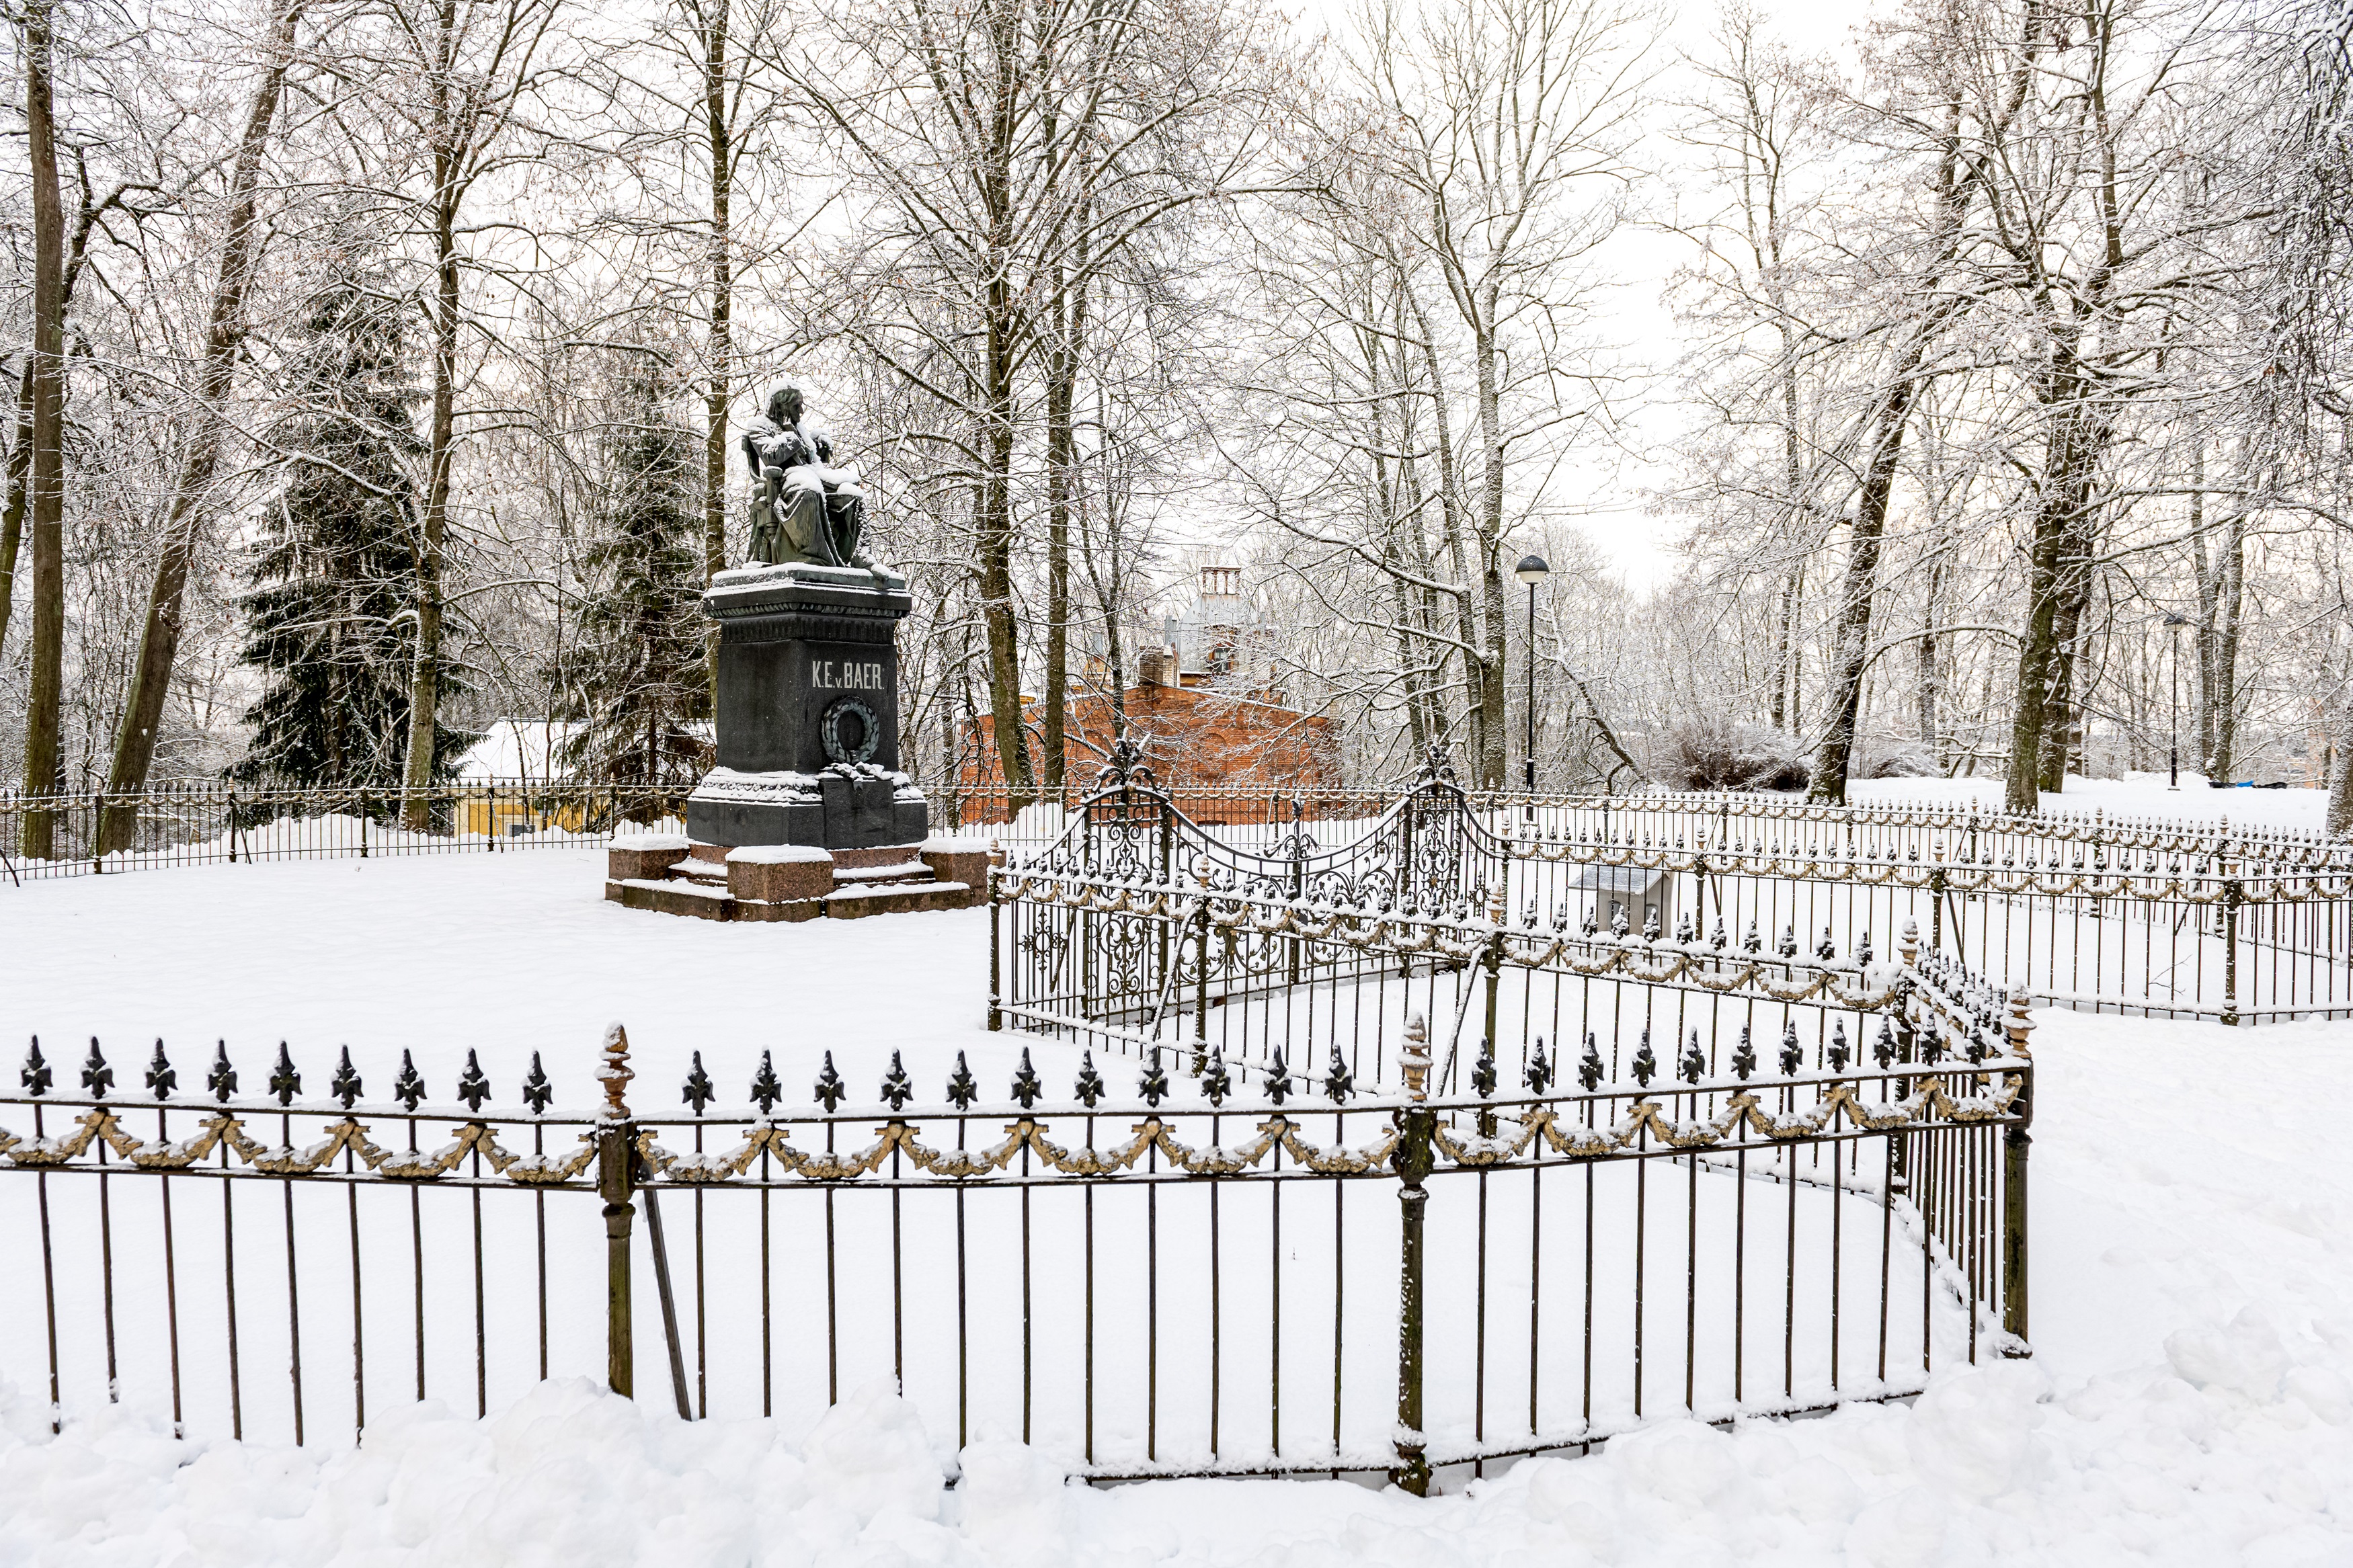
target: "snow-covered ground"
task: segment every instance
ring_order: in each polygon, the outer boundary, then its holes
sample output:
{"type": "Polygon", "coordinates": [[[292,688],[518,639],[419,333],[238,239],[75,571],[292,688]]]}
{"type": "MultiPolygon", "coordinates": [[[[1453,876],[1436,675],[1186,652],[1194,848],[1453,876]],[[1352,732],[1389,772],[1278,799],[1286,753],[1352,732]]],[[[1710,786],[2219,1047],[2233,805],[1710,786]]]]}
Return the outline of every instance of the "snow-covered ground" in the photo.
{"type": "MultiPolygon", "coordinates": [[[[2316,788],[2211,788],[2203,777],[2184,772],[2179,789],[2169,788],[2166,773],[2131,773],[2118,779],[2087,779],[2070,775],[2063,792],[2044,792],[2041,797],[2043,811],[2086,816],[2102,810],[2111,816],[2189,823],[2215,823],[2223,819],[2247,826],[2321,831],[2326,816],[2326,791],[2316,788]]],[[[1852,781],[1847,791],[1851,805],[1970,803],[1991,812],[2001,810],[2004,786],[1999,776],[1948,779],[1908,778],[1852,781]]]]}
{"type": "MultiPolygon", "coordinates": [[[[436,1406],[378,1413],[356,1450],[174,1439],[147,1414],[88,1410],[53,1438],[35,1386],[0,1387],[0,1563],[2336,1563],[2353,1562],[2353,1184],[2337,1122],[2353,1061],[2353,1025],[2292,1025],[2253,1030],[2044,1014],[2033,1165],[2033,1361],[1947,1374],[1915,1405],[1856,1407],[1820,1420],[1654,1427],[1583,1460],[1536,1460],[1427,1502],[1332,1482],[1161,1482],[1091,1492],[1002,1436],[980,1436],[944,1489],[935,1438],[885,1387],[861,1390],[812,1433],[748,1419],[688,1425],[575,1383],[549,1384],[484,1422],[436,1406]]],[[[921,1081],[966,1049],[983,1078],[1002,1077],[1018,1047],[981,1031],[985,911],[743,929],[651,916],[602,903],[595,854],[553,850],[523,856],[216,867],[0,889],[0,1027],[54,1040],[62,1065],[95,1033],[128,1073],[159,1035],[193,1068],[218,1037],[256,1069],[282,1038],[322,1079],[342,1043],[374,1080],[407,1047],[438,1089],[472,1047],[504,1100],[534,1049],[567,1100],[582,1100],[601,1026],[620,1017],[658,1086],[700,1048],[714,1069],[775,1049],[780,1077],[797,1089],[826,1047],[858,1079],[899,1047],[921,1081]]]]}

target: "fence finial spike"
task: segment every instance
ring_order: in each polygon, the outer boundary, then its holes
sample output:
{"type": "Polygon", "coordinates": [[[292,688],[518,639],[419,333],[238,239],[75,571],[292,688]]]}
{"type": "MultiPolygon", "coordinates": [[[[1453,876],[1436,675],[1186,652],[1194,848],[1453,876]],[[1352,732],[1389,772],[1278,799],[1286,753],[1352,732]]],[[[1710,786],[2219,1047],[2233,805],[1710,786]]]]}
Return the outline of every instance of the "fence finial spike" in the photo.
{"type": "Polygon", "coordinates": [[[414,1066],[410,1050],[403,1048],[401,1067],[395,1081],[394,1094],[410,1111],[414,1111],[426,1094],[426,1087],[419,1074],[414,1066]]]}
{"type": "Polygon", "coordinates": [[[702,1117],[706,1107],[715,1096],[712,1082],[704,1068],[698,1049],[691,1054],[691,1068],[682,1084],[681,1102],[690,1106],[697,1118],[702,1117]]]}
{"type": "Polygon", "coordinates": [[[111,1066],[103,1060],[98,1037],[92,1037],[90,1042],[90,1053],[81,1073],[81,1082],[93,1099],[101,1100],[113,1081],[113,1073],[111,1066]]]}
{"type": "Polygon", "coordinates": [[[37,1098],[44,1095],[53,1081],[53,1071],[42,1058],[37,1036],[33,1036],[27,1057],[20,1076],[21,1081],[30,1095],[37,1098]]]}
{"type": "Polygon", "coordinates": [[[226,1044],[224,1039],[216,1039],[216,1057],[206,1076],[206,1084],[219,1102],[226,1103],[234,1093],[237,1083],[237,1075],[226,1052],[226,1044]]]}
{"type": "Polygon", "coordinates": [[[1105,1093],[1105,1086],[1092,1059],[1092,1053],[1091,1049],[1082,1051],[1082,1066],[1075,1084],[1075,1094],[1082,1103],[1092,1110],[1105,1093]]]}
{"type": "Polygon", "coordinates": [[[1552,1068],[1546,1056],[1544,1037],[1540,1035],[1535,1037],[1524,1073],[1524,1081],[1531,1092],[1540,1097],[1546,1093],[1552,1080],[1552,1068]]]}
{"type": "Polygon", "coordinates": [[[353,1067],[347,1043],[342,1047],[338,1065],[331,1083],[331,1091],[341,1102],[346,1110],[350,1110],[362,1092],[362,1080],[353,1067]]]}
{"type": "Polygon", "coordinates": [[[1282,1047],[1278,1044],[1273,1049],[1270,1064],[1263,1076],[1262,1089],[1270,1101],[1277,1105],[1282,1104],[1291,1091],[1293,1081],[1282,1047]]]}
{"type": "Polygon", "coordinates": [[[301,1082],[300,1074],[291,1061],[287,1041],[281,1039],[278,1057],[269,1085],[269,1091],[279,1098],[281,1106],[290,1105],[293,1097],[301,1092],[301,1082]]]}
{"type": "Polygon", "coordinates": [[[1231,1093],[1231,1079],[1222,1057],[1222,1049],[1221,1046],[1212,1047],[1202,1078],[1202,1091],[1213,1108],[1221,1105],[1222,1100],[1231,1093]]]}
{"type": "Polygon", "coordinates": [[[153,1056],[145,1076],[145,1083],[159,1101],[167,1100],[176,1086],[176,1072],[170,1065],[165,1054],[164,1042],[159,1037],[155,1042],[153,1056]]]}
{"type": "Polygon", "coordinates": [[[457,1091],[459,1099],[468,1104],[470,1110],[479,1113],[483,1101],[491,1096],[491,1085],[480,1066],[475,1049],[469,1047],[465,1068],[461,1073],[457,1091]]]}
{"type": "Polygon", "coordinates": [[[1646,1026],[1641,1032],[1637,1051],[1630,1064],[1630,1070],[1638,1084],[1645,1089],[1657,1070],[1657,1062],[1651,1047],[1650,1028],[1646,1026]]]}
{"type": "Polygon", "coordinates": [[[1336,1105],[1344,1103],[1354,1091],[1353,1075],[1336,1042],[1332,1046],[1325,1080],[1325,1094],[1336,1105]]]}
{"type": "Polygon", "coordinates": [[[902,1110],[913,1094],[912,1081],[904,1068],[901,1052],[894,1048],[888,1071],[881,1083],[881,1098],[895,1110],[902,1110]]]}

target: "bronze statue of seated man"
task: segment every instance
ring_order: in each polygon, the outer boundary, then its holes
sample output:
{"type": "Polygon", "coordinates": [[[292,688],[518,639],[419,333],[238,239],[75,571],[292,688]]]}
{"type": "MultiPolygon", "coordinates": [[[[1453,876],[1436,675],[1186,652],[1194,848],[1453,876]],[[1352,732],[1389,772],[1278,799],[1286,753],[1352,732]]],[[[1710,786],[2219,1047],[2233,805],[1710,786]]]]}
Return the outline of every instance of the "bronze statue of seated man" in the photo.
{"type": "Polygon", "coordinates": [[[742,440],[754,486],[750,552],[753,560],[771,564],[809,563],[863,568],[871,564],[859,550],[862,531],[864,494],[854,470],[831,467],[831,442],[813,423],[804,423],[804,398],[799,387],[788,384],[771,393],[765,417],[752,422],[742,440]]]}

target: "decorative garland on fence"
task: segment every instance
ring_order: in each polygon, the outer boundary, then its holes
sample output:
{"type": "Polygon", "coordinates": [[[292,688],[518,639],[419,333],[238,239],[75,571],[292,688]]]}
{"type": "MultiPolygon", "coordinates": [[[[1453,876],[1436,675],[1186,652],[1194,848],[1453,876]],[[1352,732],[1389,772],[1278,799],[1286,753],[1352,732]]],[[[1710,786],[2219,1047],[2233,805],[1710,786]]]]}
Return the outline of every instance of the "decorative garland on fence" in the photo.
{"type": "MultiPolygon", "coordinates": [[[[1916,975],[1873,987],[1861,965],[1844,970],[1732,955],[1690,944],[1551,936],[1529,946],[1532,938],[1512,928],[1473,920],[1442,921],[1389,911],[1329,910],[1210,893],[1208,921],[1219,930],[1268,937],[1282,936],[1402,956],[1431,955],[1467,964],[1482,957],[1500,932],[1504,961],[1529,969],[1560,967],[1587,979],[1615,975],[1643,984],[1687,983],[1696,988],[1727,994],[1752,989],[1779,1002],[1797,1003],[1825,996],[1839,1007],[1874,1012],[1894,1004],[1916,975]]],[[[1002,900],[1089,912],[1190,920],[1199,908],[1199,897],[1169,888],[1154,889],[1005,871],[999,873],[1002,900]]]]}
{"type": "Polygon", "coordinates": [[[1614,847],[1577,841],[1498,837],[1515,858],[1546,862],[1698,874],[1831,882],[1921,891],[1929,890],[1940,871],[1946,891],[2007,896],[2134,898],[2148,903],[2171,899],[2195,904],[2221,904],[2235,885],[2241,903],[2297,902],[2353,897],[2353,876],[2259,870],[2244,876],[2184,872],[2177,862],[2169,876],[2093,868],[2059,874],[1995,868],[1825,856],[1817,851],[1782,853],[1614,847]]]}
{"type": "Polygon", "coordinates": [[[1438,1151],[1459,1166],[1484,1168],[1519,1157],[1540,1137],[1555,1152],[1568,1158],[1599,1158],[1624,1152],[1646,1133],[1662,1145],[1679,1150],[1712,1149],[1726,1142],[1744,1122],[1765,1138],[1780,1142],[1825,1136],[1841,1117],[1861,1131],[1888,1131],[1916,1122],[1978,1123],[2007,1119],[2026,1084],[2022,1075],[2008,1074],[2000,1089],[1956,1098],[1933,1079],[1906,1099],[1876,1106],[1861,1099],[1850,1083],[1834,1083],[1816,1104],[1801,1111],[1783,1113],[1767,1110],[1754,1090],[1737,1093],[1711,1119],[1680,1123],[1668,1118],[1655,1100],[1644,1099],[1606,1130],[1564,1125],[1552,1107],[1530,1106],[1510,1137],[1458,1136],[1440,1123],[1433,1138],[1438,1151]]]}
{"type": "MultiPolygon", "coordinates": [[[[821,1184],[873,1175],[896,1155],[919,1173],[951,1183],[1004,1173],[1026,1152],[1050,1172],[1082,1179],[1113,1177],[1135,1170],[1155,1152],[1173,1173],[1210,1177],[1237,1175],[1261,1167],[1278,1148],[1298,1166],[1319,1175],[1372,1175],[1389,1170],[1402,1134],[1395,1118],[1374,1140],[1356,1148],[1310,1144],[1301,1123],[1279,1112],[1256,1124],[1254,1139],[1230,1146],[1186,1144],[1157,1114],[1144,1117],[1125,1142],[1097,1150],[1056,1142],[1039,1119],[1024,1115],[1008,1123],[1000,1143],[976,1151],[932,1149],[911,1122],[891,1118],[866,1149],[840,1154],[795,1147],[787,1126],[760,1121],[734,1150],[714,1154],[675,1152],[661,1147],[652,1128],[639,1130],[635,1147],[645,1170],[681,1184],[719,1185],[743,1178],[764,1154],[789,1174],[821,1184]]],[[[1652,1098],[1641,1098],[1608,1128],[1581,1128],[1547,1105],[1529,1106],[1509,1138],[1461,1135],[1439,1122],[1433,1137],[1438,1152],[1458,1167],[1487,1168],[1518,1158],[1540,1138],[1554,1152],[1570,1159],[1599,1159],[1633,1150],[1645,1137],[1666,1148],[1697,1151],[1725,1144],[1744,1124],[1769,1141],[1787,1142],[1825,1136],[1841,1118],[1860,1131],[1888,1131],[1914,1124],[1986,1122],[2008,1118],[2025,1084],[2022,1075],[2006,1074],[2000,1087],[1956,1098],[1934,1077],[1904,1100],[1873,1105],[1846,1082],[1833,1083],[1815,1104],[1801,1111],[1776,1112],[1752,1089],[1736,1093],[1712,1119],[1678,1123],[1652,1098]]],[[[64,1169],[103,1143],[137,1172],[188,1172],[223,1147],[261,1174],[297,1177],[322,1173],[346,1151],[377,1177],[427,1184],[454,1172],[476,1154],[500,1176],[524,1186],[559,1185],[578,1177],[597,1157],[595,1133],[581,1134],[581,1147],[564,1156],[515,1154],[500,1147],[491,1123],[468,1121],[447,1145],[430,1152],[384,1149],[349,1116],[329,1124],[320,1141],[301,1148],[264,1144],[248,1135],[242,1118],[226,1111],[208,1116],[193,1137],[144,1142],[125,1133],[114,1110],[89,1110],[65,1137],[26,1140],[0,1129],[0,1157],[21,1168],[64,1169]]],[[[1461,1115],[1472,1107],[1432,1107],[1461,1115]]]]}
{"type": "Polygon", "coordinates": [[[1255,1168],[1278,1146],[1298,1164],[1321,1175],[1370,1174],[1387,1168],[1398,1137],[1394,1124],[1361,1149],[1320,1148],[1303,1142],[1300,1124],[1279,1113],[1258,1124],[1256,1139],[1238,1146],[1197,1148],[1176,1142],[1164,1120],[1151,1115],[1134,1126],[1128,1142],[1103,1150],[1063,1146],[1046,1137],[1044,1124],[1027,1115],[1007,1125],[1005,1140],[992,1148],[976,1151],[931,1149],[918,1141],[918,1128],[895,1118],[877,1130],[879,1141],[861,1152],[845,1155],[798,1150],[786,1142],[790,1130],[767,1122],[754,1128],[744,1144],[723,1155],[678,1154],[659,1147],[652,1129],[640,1131],[637,1145],[646,1165],[676,1182],[721,1184],[743,1175],[760,1153],[767,1152],[789,1173],[815,1181],[842,1181],[873,1173],[895,1152],[920,1172],[949,1180],[985,1176],[1005,1170],[1026,1150],[1054,1173],[1082,1177],[1103,1177],[1132,1170],[1155,1149],[1172,1168],[1191,1175],[1233,1175],[1255,1168]]]}
{"type": "Polygon", "coordinates": [[[580,1174],[596,1156],[593,1142],[584,1134],[584,1147],[561,1160],[545,1154],[519,1155],[501,1148],[489,1123],[474,1120],[460,1126],[451,1142],[434,1152],[387,1150],[373,1142],[364,1125],[346,1117],[326,1126],[322,1139],[303,1148],[266,1145],[248,1135],[242,1118],[222,1111],[205,1118],[196,1134],[181,1140],[142,1142],[124,1131],[115,1112],[100,1107],[79,1118],[73,1133],[56,1139],[24,1140],[0,1128],[0,1154],[17,1166],[57,1169],[81,1156],[100,1141],[136,1170],[165,1173],[191,1169],[224,1144],[250,1168],[267,1174],[295,1176],[317,1173],[347,1150],[376,1175],[427,1182],[456,1171],[469,1154],[478,1154],[499,1174],[518,1183],[538,1185],[564,1183],[580,1174]]]}

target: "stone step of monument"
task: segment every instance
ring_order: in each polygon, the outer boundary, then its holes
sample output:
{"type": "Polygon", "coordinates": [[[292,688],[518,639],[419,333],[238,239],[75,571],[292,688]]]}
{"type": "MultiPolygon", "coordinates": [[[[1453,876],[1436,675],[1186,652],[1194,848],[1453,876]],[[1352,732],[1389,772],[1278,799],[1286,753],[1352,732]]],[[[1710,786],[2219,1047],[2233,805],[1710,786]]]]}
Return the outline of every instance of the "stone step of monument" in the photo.
{"type": "Polygon", "coordinates": [[[838,853],[834,875],[837,886],[876,886],[926,883],[936,879],[929,866],[919,860],[864,867],[840,865],[838,853]]]}
{"type": "Polygon", "coordinates": [[[974,889],[962,883],[928,880],[917,883],[842,886],[823,900],[827,917],[843,919],[895,912],[969,908],[975,901],[974,889]]]}
{"type": "Polygon", "coordinates": [[[729,882],[728,870],[723,863],[714,864],[696,858],[679,862],[670,869],[668,875],[670,879],[712,887],[725,891],[729,882]]]}
{"type": "Polygon", "coordinates": [[[838,879],[846,871],[920,865],[918,859],[921,845],[911,844],[861,848],[837,848],[831,850],[838,879]]]}

